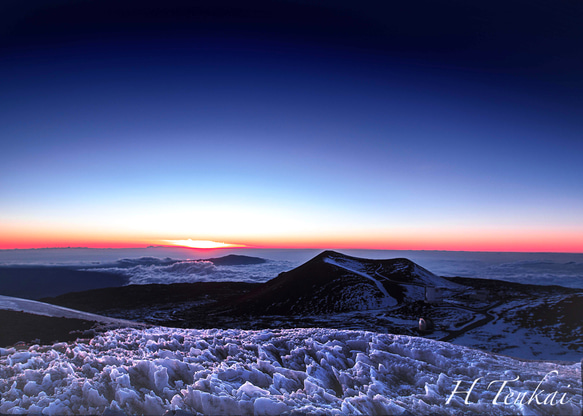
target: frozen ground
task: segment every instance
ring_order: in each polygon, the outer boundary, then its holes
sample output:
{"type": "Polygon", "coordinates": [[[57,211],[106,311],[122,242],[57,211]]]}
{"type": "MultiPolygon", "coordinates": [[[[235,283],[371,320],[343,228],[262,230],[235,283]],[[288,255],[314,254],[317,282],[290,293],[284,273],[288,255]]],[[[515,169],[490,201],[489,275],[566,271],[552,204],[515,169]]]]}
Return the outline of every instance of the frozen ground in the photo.
{"type": "Polygon", "coordinates": [[[259,331],[227,330],[188,330],[160,327],[143,330],[119,329],[97,336],[88,342],[62,343],[46,346],[32,346],[28,350],[0,349],[0,413],[99,414],[108,411],[136,414],[163,414],[168,411],[213,414],[278,414],[285,412],[335,414],[445,414],[473,412],[484,414],[552,414],[579,415],[581,411],[581,371],[579,363],[558,363],[518,360],[460,346],[408,336],[324,329],[265,330],[259,331]]]}
{"type": "Polygon", "coordinates": [[[542,297],[538,299],[519,300],[504,302],[488,311],[495,318],[484,325],[468,331],[451,341],[457,344],[464,345],[528,359],[580,360],[583,356],[583,331],[580,318],[578,320],[572,313],[568,315],[560,305],[575,300],[580,301],[572,307],[579,308],[581,296],[565,296],[555,295],[542,297]]]}

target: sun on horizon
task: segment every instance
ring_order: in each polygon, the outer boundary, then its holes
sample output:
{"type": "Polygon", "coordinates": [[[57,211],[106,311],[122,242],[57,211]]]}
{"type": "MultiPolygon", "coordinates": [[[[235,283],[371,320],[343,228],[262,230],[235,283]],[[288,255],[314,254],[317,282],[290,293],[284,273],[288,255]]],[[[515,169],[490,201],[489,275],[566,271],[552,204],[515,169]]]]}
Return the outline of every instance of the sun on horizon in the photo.
{"type": "Polygon", "coordinates": [[[239,244],[233,244],[221,242],[217,242],[209,240],[196,240],[189,239],[185,240],[163,240],[164,242],[169,243],[173,245],[184,247],[202,249],[228,248],[245,247],[245,245],[239,244]]]}

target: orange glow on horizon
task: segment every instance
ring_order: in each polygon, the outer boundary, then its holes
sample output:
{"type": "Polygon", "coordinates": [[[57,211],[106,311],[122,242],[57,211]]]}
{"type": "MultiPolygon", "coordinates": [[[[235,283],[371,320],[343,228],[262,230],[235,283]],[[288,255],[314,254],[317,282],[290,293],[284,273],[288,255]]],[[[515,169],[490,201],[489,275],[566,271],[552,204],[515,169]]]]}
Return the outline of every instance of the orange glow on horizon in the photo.
{"type": "Polygon", "coordinates": [[[367,232],[363,231],[342,233],[322,232],[316,235],[297,234],[293,235],[262,235],[246,236],[241,234],[233,235],[204,235],[205,240],[191,240],[179,235],[177,239],[168,240],[161,235],[145,235],[146,233],[129,233],[85,232],[79,229],[70,230],[36,227],[17,227],[9,225],[2,229],[0,237],[0,249],[23,249],[76,247],[99,248],[144,248],[150,246],[184,247],[198,249],[230,248],[305,249],[340,249],[471,251],[502,252],[548,252],[583,253],[583,234],[582,230],[520,229],[444,229],[440,228],[428,229],[420,227],[416,229],[386,229],[367,232]],[[237,241],[242,243],[220,243],[216,241],[237,241]]]}

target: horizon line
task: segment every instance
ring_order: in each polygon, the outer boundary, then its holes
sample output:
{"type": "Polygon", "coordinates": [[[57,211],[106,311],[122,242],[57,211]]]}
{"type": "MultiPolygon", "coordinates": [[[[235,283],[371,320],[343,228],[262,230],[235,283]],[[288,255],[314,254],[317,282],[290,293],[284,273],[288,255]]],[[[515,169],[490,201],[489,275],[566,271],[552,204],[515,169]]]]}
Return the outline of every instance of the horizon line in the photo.
{"type": "Polygon", "coordinates": [[[240,246],[204,248],[197,248],[174,245],[150,245],[143,247],[130,246],[126,247],[112,247],[102,246],[104,247],[70,246],[41,247],[13,248],[0,248],[1,251],[48,250],[129,250],[158,249],[162,248],[167,249],[180,249],[197,251],[226,250],[306,250],[336,251],[349,250],[372,251],[403,251],[426,252],[449,252],[472,253],[519,253],[542,254],[583,254],[583,252],[577,251],[531,251],[525,250],[519,251],[515,250],[511,251],[497,250],[459,250],[437,249],[409,249],[403,248],[399,249],[389,248],[350,248],[344,247],[340,248],[320,247],[273,247],[251,246],[240,246]]]}

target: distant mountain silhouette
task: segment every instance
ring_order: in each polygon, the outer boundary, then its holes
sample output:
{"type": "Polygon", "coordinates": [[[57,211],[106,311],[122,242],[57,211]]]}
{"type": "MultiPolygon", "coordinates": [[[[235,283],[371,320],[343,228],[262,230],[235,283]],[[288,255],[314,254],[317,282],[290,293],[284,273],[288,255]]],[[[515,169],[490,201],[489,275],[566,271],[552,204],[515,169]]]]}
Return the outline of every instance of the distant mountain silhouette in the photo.
{"type": "Polygon", "coordinates": [[[231,255],[221,256],[223,257],[213,258],[204,259],[202,260],[211,262],[216,265],[223,265],[227,266],[234,265],[240,265],[261,264],[268,261],[262,258],[242,255],[229,254],[231,255]]]}
{"type": "Polygon", "coordinates": [[[232,306],[233,312],[242,314],[259,315],[324,314],[390,307],[406,302],[412,302],[425,299],[425,287],[452,288],[461,287],[436,275],[407,259],[373,260],[348,256],[334,251],[325,251],[292,271],[285,272],[238,299],[232,306]]]}

